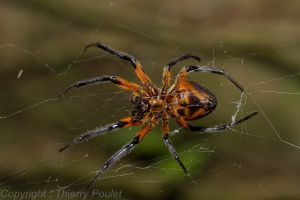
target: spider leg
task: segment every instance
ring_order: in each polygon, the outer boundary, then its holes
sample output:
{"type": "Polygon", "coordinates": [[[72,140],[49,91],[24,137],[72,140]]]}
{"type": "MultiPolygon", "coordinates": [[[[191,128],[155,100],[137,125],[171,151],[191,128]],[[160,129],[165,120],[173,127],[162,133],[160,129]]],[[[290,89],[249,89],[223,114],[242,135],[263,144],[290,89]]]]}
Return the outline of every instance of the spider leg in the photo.
{"type": "Polygon", "coordinates": [[[216,74],[224,76],[226,78],[234,84],[240,91],[244,92],[244,88],[234,79],[222,69],[206,66],[186,66],[180,71],[177,77],[175,82],[171,88],[170,91],[174,90],[178,85],[181,82],[185,80],[188,73],[193,72],[202,72],[207,73],[207,72],[216,74]]]}
{"type": "Polygon", "coordinates": [[[194,131],[198,131],[203,133],[218,132],[226,130],[224,129],[228,129],[232,128],[238,124],[239,124],[249,119],[259,113],[257,112],[253,112],[245,117],[236,121],[234,121],[230,123],[221,125],[217,125],[209,127],[197,127],[189,125],[189,130],[194,131]]]}
{"type": "Polygon", "coordinates": [[[184,172],[185,173],[189,176],[190,176],[187,169],[182,162],[175,148],[172,144],[169,138],[169,118],[167,114],[166,113],[163,117],[163,138],[164,142],[170,153],[180,166],[184,172]]]}
{"type": "Polygon", "coordinates": [[[168,64],[167,64],[165,68],[169,70],[171,70],[171,67],[177,64],[177,63],[187,59],[194,59],[200,62],[201,62],[201,58],[197,56],[189,54],[184,54],[184,55],[171,59],[168,64]]]}
{"type": "Polygon", "coordinates": [[[71,90],[73,88],[78,88],[90,85],[93,85],[98,84],[104,82],[111,82],[114,84],[116,84],[121,88],[125,90],[134,91],[132,92],[137,92],[139,91],[141,87],[137,84],[126,80],[116,76],[101,76],[97,77],[79,81],[74,83],[63,91],[62,94],[64,94],[71,90]]]}
{"type": "Polygon", "coordinates": [[[225,77],[230,81],[238,88],[243,92],[244,90],[242,86],[234,79],[222,69],[212,67],[204,66],[189,66],[185,68],[187,69],[185,70],[189,73],[190,72],[208,72],[213,73],[224,76],[225,77]]]}
{"type": "Polygon", "coordinates": [[[187,59],[194,59],[200,62],[202,62],[201,61],[200,57],[188,54],[187,54],[180,56],[170,60],[168,64],[164,67],[163,78],[163,82],[162,91],[164,91],[170,86],[171,78],[171,70],[172,66],[176,65],[177,63],[187,59]]]}
{"type": "Polygon", "coordinates": [[[110,124],[88,131],[87,132],[83,134],[78,136],[72,140],[73,141],[60,149],[59,150],[60,153],[71,146],[75,145],[82,142],[100,135],[103,135],[108,132],[111,131],[121,128],[125,127],[136,126],[140,125],[143,122],[134,122],[132,117],[128,117],[123,119],[115,123],[110,124]]]}
{"type": "Polygon", "coordinates": [[[144,126],[137,134],[133,140],[125,145],[119,150],[112,155],[102,166],[97,172],[95,176],[89,183],[87,187],[88,188],[94,183],[99,176],[100,176],[115,163],[130,152],[145,136],[148,133],[153,129],[157,122],[157,120],[156,118],[152,118],[147,125],[144,126]]]}
{"type": "Polygon", "coordinates": [[[217,125],[209,127],[196,127],[191,125],[180,116],[175,110],[171,110],[170,113],[171,111],[170,115],[175,118],[178,124],[186,129],[193,131],[196,131],[204,133],[211,132],[217,132],[232,128],[238,124],[239,124],[251,118],[257,114],[259,113],[256,111],[250,114],[243,118],[232,122],[227,124],[217,125]]]}
{"type": "Polygon", "coordinates": [[[100,42],[95,42],[97,43],[88,44],[90,45],[85,46],[84,51],[91,47],[96,47],[101,49],[119,58],[124,60],[129,61],[134,68],[136,74],[143,84],[147,85],[147,84],[151,85],[151,81],[150,79],[144,71],[141,64],[139,62],[136,58],[130,55],[116,50],[100,42]]]}
{"type": "Polygon", "coordinates": [[[87,189],[95,182],[98,177],[102,175],[104,171],[105,171],[112,165],[116,162],[122,157],[129,153],[139,142],[139,138],[137,137],[136,136],[133,140],[125,145],[119,150],[112,155],[105,163],[101,168],[101,169],[97,171],[96,175],[94,177],[89,183],[87,186],[87,189]]]}

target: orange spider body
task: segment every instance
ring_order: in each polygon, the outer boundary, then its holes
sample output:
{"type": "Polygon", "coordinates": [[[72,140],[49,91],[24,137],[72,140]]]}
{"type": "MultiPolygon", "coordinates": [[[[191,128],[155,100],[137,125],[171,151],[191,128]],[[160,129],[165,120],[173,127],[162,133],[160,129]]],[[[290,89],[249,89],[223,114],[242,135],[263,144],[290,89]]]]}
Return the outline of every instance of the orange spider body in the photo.
{"type": "Polygon", "coordinates": [[[205,66],[184,66],[176,78],[174,83],[171,86],[171,67],[183,60],[188,59],[193,59],[200,61],[199,57],[187,54],[171,60],[164,68],[162,85],[161,89],[152,84],[151,80],[144,71],[137,59],[132,56],[122,52],[117,51],[106,45],[98,42],[86,46],[85,50],[90,47],[97,47],[119,58],[130,62],[134,69],[136,74],[142,85],[131,82],[116,76],[101,76],[94,78],[76,82],[66,89],[63,94],[75,87],[79,88],[87,85],[91,85],[103,82],[112,82],[122,89],[133,92],[131,102],[134,106],[130,116],[122,119],[115,123],[110,124],[88,131],[74,139],[71,143],[60,149],[61,152],[72,145],[74,145],[93,137],[104,134],[115,129],[134,126],[144,125],[144,127],[138,132],[133,140],[124,146],[107,160],[89,185],[98,177],[119,159],[127,154],[131,150],[157,125],[159,120],[162,119],[162,129],[164,142],[173,157],[178,163],[185,173],[188,174],[188,171],[181,161],[176,151],[169,138],[169,116],[175,119],[178,124],[188,130],[202,132],[200,133],[221,131],[228,129],[248,119],[257,114],[256,112],[236,121],[226,124],[207,127],[195,127],[190,125],[187,121],[199,119],[209,114],[216,108],[217,102],[215,95],[206,88],[192,81],[187,80],[187,74],[191,72],[206,72],[222,75],[234,84],[239,89],[244,93],[244,90],[242,86],[221,69],[205,66]]]}
{"type": "Polygon", "coordinates": [[[174,107],[174,108],[177,112],[183,119],[187,121],[199,119],[205,116],[210,113],[216,108],[217,102],[215,97],[213,93],[211,92],[206,88],[202,86],[201,85],[191,81],[185,81],[180,84],[178,93],[171,99],[171,103],[174,107]]]}
{"type": "MultiPolygon", "coordinates": [[[[161,114],[165,112],[172,116],[181,116],[184,120],[189,121],[199,119],[205,116],[213,111],[216,107],[217,103],[215,95],[210,91],[206,88],[192,81],[185,81],[180,83],[178,90],[174,93],[169,94],[165,96],[162,96],[157,93],[154,95],[143,98],[143,96],[139,96],[140,100],[139,101],[133,100],[132,101],[142,114],[143,113],[149,112],[152,113],[161,114]],[[175,110],[177,114],[172,114],[175,110]]],[[[136,109],[131,116],[136,120],[141,119],[134,114],[137,111],[136,109]]],[[[132,98],[133,99],[138,98],[135,93],[132,98]]]]}

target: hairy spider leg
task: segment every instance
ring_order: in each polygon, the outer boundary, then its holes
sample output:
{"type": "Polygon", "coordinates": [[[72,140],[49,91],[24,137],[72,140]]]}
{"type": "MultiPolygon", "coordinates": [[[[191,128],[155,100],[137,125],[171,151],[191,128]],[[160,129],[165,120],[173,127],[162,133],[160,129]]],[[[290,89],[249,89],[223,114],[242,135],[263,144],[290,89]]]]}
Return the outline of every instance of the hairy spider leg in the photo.
{"type": "Polygon", "coordinates": [[[163,137],[164,143],[168,149],[173,158],[174,158],[185,173],[189,176],[191,176],[190,175],[187,169],[182,162],[178,154],[169,137],[169,132],[170,134],[169,127],[169,115],[168,117],[167,113],[164,113],[162,118],[163,120],[163,137]]]}
{"type": "Polygon", "coordinates": [[[232,128],[238,124],[239,124],[249,119],[259,113],[255,111],[243,118],[236,121],[234,121],[230,123],[221,125],[217,125],[209,127],[197,127],[189,125],[188,124],[188,129],[192,131],[202,132],[203,133],[207,133],[223,131],[223,130],[232,128]]]}
{"type": "Polygon", "coordinates": [[[203,133],[208,133],[221,131],[232,128],[238,124],[239,124],[249,119],[259,113],[255,111],[255,112],[252,113],[241,119],[232,122],[227,124],[217,125],[209,127],[196,127],[191,125],[178,114],[177,111],[172,108],[170,110],[170,114],[174,119],[175,117],[176,121],[178,124],[186,129],[193,131],[197,131],[203,133]]]}
{"type": "Polygon", "coordinates": [[[183,81],[186,80],[187,74],[193,72],[197,72],[212,73],[224,76],[226,78],[234,84],[240,91],[244,92],[244,88],[234,79],[229,75],[222,69],[206,66],[194,66],[193,65],[189,66],[183,67],[176,78],[175,82],[172,86],[169,91],[172,91],[177,88],[178,84],[183,81]]]}
{"type": "Polygon", "coordinates": [[[202,62],[201,61],[200,57],[194,55],[188,54],[184,54],[184,55],[171,59],[168,64],[164,67],[163,74],[163,78],[162,85],[163,83],[162,90],[163,95],[170,86],[171,84],[171,70],[172,66],[173,66],[182,61],[188,59],[194,59],[200,62],[202,62]]]}
{"type": "Polygon", "coordinates": [[[134,92],[138,92],[141,91],[141,87],[137,84],[126,80],[117,76],[101,76],[97,77],[79,81],[74,83],[63,91],[62,94],[64,94],[74,88],[79,88],[84,87],[90,85],[95,85],[101,83],[108,82],[112,82],[112,83],[117,85],[122,89],[134,92]]]}
{"type": "Polygon", "coordinates": [[[133,117],[126,117],[115,123],[110,124],[102,126],[103,127],[96,128],[85,133],[73,139],[72,142],[68,144],[60,149],[59,150],[60,153],[71,146],[75,145],[82,142],[95,137],[98,136],[103,135],[108,132],[111,131],[116,130],[120,128],[122,128],[134,126],[138,126],[142,124],[142,122],[135,122],[133,119],[133,117]]]}
{"type": "Polygon", "coordinates": [[[135,57],[130,55],[123,52],[118,51],[100,42],[95,42],[97,43],[88,44],[90,45],[85,46],[84,51],[91,47],[96,47],[101,49],[119,58],[130,62],[134,69],[137,76],[143,84],[147,86],[148,87],[152,86],[151,80],[150,79],[143,69],[142,65],[140,63],[135,57]]]}
{"type": "Polygon", "coordinates": [[[95,176],[89,183],[87,187],[87,189],[94,183],[99,176],[101,176],[104,171],[105,171],[115,163],[130,152],[145,136],[148,133],[154,128],[157,123],[157,118],[153,117],[152,117],[150,121],[139,131],[133,140],[125,145],[119,150],[112,155],[102,166],[101,169],[98,170],[95,176]]]}

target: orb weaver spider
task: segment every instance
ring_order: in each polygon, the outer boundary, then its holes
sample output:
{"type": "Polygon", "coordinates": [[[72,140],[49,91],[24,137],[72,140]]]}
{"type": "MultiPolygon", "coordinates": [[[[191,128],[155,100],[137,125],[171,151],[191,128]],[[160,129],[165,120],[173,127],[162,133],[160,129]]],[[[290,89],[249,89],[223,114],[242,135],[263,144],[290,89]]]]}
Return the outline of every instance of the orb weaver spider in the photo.
{"type": "Polygon", "coordinates": [[[152,83],[150,79],[144,71],[139,61],[134,57],[130,55],[113,49],[102,43],[98,42],[87,45],[84,49],[84,51],[91,47],[97,47],[123,60],[129,61],[142,85],[131,82],[117,76],[101,76],[94,78],[76,82],[62,92],[64,94],[74,88],[79,88],[89,85],[93,85],[104,82],[110,82],[117,85],[122,89],[132,92],[131,102],[134,106],[131,115],[116,122],[89,131],[77,137],[70,143],[59,150],[60,152],[72,146],[92,138],[120,128],[145,125],[136,135],[133,140],[125,145],[108,159],[97,172],[95,176],[88,185],[88,187],[105,171],[121,158],[127,154],[157,125],[159,120],[162,119],[162,124],[163,140],[170,153],[185,173],[189,175],[188,170],[182,162],[170,140],[169,117],[174,118],[179,125],[184,128],[191,131],[196,131],[201,133],[223,131],[231,128],[249,119],[259,112],[254,112],[243,118],[227,124],[211,126],[211,127],[192,126],[187,121],[199,119],[211,113],[216,107],[217,103],[215,95],[207,89],[199,84],[192,81],[187,80],[188,73],[195,72],[204,72],[212,73],[223,76],[233,83],[241,92],[244,92],[243,87],[235,80],[228,75],[224,70],[206,66],[198,66],[192,65],[183,67],[177,76],[175,81],[171,86],[171,70],[174,65],[186,59],[193,59],[201,62],[200,57],[188,54],[172,59],[164,68],[163,72],[162,89],[158,88],[152,83]]]}

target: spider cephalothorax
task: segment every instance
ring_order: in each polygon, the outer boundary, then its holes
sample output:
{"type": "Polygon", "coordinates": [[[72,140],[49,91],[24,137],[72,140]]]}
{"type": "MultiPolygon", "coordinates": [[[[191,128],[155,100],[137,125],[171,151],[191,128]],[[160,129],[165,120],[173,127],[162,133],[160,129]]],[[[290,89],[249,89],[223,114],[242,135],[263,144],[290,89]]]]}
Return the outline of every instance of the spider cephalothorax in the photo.
{"type": "Polygon", "coordinates": [[[131,98],[131,102],[133,105],[134,106],[131,112],[131,116],[132,116],[134,121],[139,121],[143,119],[144,118],[144,114],[148,112],[150,108],[149,102],[149,98],[144,98],[138,95],[134,94],[131,98]]]}
{"type": "Polygon", "coordinates": [[[75,138],[71,143],[60,149],[62,151],[71,146],[119,128],[143,125],[145,126],[136,134],[134,139],[112,155],[98,171],[95,177],[89,185],[93,183],[101,174],[122,157],[134,148],[157,124],[160,119],[162,120],[162,129],[164,142],[171,154],[186,174],[188,174],[188,171],[181,161],[176,151],[169,138],[169,116],[175,119],[178,124],[188,130],[192,131],[196,131],[200,133],[222,131],[233,127],[257,114],[256,111],[243,118],[227,124],[217,125],[211,127],[191,126],[187,121],[195,120],[204,117],[213,111],[216,107],[217,103],[215,95],[206,88],[197,83],[187,80],[187,74],[193,72],[204,72],[217,74],[223,76],[233,83],[241,92],[245,92],[242,86],[221,69],[205,66],[198,66],[192,65],[183,67],[177,76],[175,81],[171,86],[171,68],[180,61],[187,59],[193,59],[200,61],[199,57],[187,54],[171,60],[164,68],[162,88],[157,88],[151,81],[144,71],[140,63],[132,56],[122,52],[117,51],[108,46],[98,42],[86,46],[85,49],[92,47],[97,47],[121,59],[129,61],[133,67],[138,78],[142,85],[139,85],[116,76],[102,76],[77,82],[68,87],[63,93],[67,92],[71,89],[75,87],[79,88],[84,86],[96,84],[103,82],[112,82],[122,89],[133,92],[131,99],[133,105],[133,109],[129,117],[124,118],[117,122],[100,127],[87,132],[75,138]]]}

